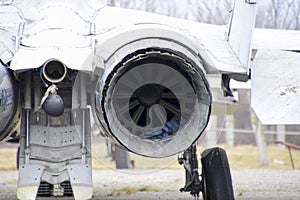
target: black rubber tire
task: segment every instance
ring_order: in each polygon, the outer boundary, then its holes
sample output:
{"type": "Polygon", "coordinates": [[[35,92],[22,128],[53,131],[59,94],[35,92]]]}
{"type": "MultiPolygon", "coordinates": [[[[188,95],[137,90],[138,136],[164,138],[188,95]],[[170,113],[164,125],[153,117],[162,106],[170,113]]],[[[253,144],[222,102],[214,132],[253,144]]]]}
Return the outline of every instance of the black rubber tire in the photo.
{"type": "Polygon", "coordinates": [[[206,149],[201,155],[202,169],[203,197],[204,200],[234,200],[234,195],[229,164],[225,150],[217,147],[216,148],[206,149]]]}

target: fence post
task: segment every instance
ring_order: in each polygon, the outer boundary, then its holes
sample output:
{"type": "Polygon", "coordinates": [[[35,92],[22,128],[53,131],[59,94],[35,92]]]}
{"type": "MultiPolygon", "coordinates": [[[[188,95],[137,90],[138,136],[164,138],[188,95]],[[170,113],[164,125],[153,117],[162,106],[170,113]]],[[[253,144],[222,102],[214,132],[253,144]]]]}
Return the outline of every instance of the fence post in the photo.
{"type": "Polygon", "coordinates": [[[265,166],[269,165],[268,153],[267,152],[267,147],[265,139],[265,128],[263,124],[260,121],[254,112],[251,112],[252,120],[253,123],[251,123],[255,126],[254,129],[254,133],[256,142],[258,149],[259,157],[259,161],[260,165],[265,166]]]}
{"type": "Polygon", "coordinates": [[[259,161],[260,165],[265,166],[269,165],[268,155],[267,150],[265,139],[265,133],[264,135],[265,129],[265,128],[259,120],[257,120],[256,130],[255,133],[255,137],[258,148],[259,154],[259,161]]]}
{"type": "Polygon", "coordinates": [[[234,116],[230,114],[228,115],[226,115],[226,144],[230,146],[231,147],[235,146],[234,145],[234,116]]]}
{"type": "MultiPolygon", "coordinates": [[[[286,129],[285,125],[276,125],[277,132],[276,136],[276,140],[280,141],[285,142],[285,133],[286,129]]],[[[285,146],[281,144],[279,144],[277,145],[281,148],[285,148],[285,146]]]]}

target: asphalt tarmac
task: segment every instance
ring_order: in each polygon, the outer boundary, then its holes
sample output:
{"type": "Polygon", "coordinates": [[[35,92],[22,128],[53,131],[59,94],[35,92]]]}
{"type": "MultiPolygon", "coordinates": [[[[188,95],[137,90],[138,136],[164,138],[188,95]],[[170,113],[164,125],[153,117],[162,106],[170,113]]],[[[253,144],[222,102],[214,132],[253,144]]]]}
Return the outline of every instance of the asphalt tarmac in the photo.
{"type": "MultiPolygon", "coordinates": [[[[184,170],[160,170],[156,171],[134,170],[121,170],[117,171],[111,170],[100,170],[98,171],[93,171],[94,194],[93,200],[142,200],[140,199],[149,200],[193,200],[194,198],[187,193],[180,193],[179,190],[184,184],[184,170]]],[[[236,200],[300,200],[300,170],[237,170],[232,172],[232,178],[234,187],[235,197],[236,200]]],[[[11,199],[13,200],[17,199],[16,194],[17,181],[18,173],[15,171],[0,171],[0,199],[3,200],[11,199]]],[[[73,199],[71,198],[46,198],[47,200],[66,199],[73,199]]]]}

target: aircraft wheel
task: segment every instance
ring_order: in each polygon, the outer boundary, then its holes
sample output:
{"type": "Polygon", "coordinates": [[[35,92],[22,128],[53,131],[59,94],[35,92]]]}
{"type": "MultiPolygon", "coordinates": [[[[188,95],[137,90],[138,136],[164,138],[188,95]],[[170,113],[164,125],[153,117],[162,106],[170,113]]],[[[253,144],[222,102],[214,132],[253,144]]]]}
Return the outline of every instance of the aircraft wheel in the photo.
{"type": "Polygon", "coordinates": [[[234,200],[234,196],[232,183],[230,170],[228,161],[227,156],[225,150],[217,147],[216,148],[206,149],[201,155],[202,169],[203,199],[206,200],[234,200]]]}

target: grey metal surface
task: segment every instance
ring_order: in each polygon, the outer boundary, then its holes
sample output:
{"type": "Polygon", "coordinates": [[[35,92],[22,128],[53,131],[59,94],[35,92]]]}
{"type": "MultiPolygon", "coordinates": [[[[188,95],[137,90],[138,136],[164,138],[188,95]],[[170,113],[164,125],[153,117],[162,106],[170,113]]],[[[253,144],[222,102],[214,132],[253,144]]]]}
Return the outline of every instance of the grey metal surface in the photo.
{"type": "Polygon", "coordinates": [[[30,139],[30,143],[33,145],[37,145],[51,147],[56,148],[61,147],[65,147],[75,145],[80,145],[81,143],[81,135],[77,132],[75,131],[80,130],[80,126],[72,126],[54,127],[40,126],[36,125],[32,125],[31,127],[31,131],[32,135],[30,139]]]}
{"type": "Polygon", "coordinates": [[[34,200],[38,191],[39,186],[42,179],[42,175],[45,168],[44,166],[35,164],[26,164],[24,165],[20,165],[19,168],[18,187],[17,193],[18,199],[23,199],[34,200]]]}
{"type": "Polygon", "coordinates": [[[70,178],[71,185],[75,185],[88,187],[92,187],[92,170],[91,165],[87,164],[86,165],[82,164],[75,164],[73,165],[68,165],[67,168],[70,178]]]}
{"type": "Polygon", "coordinates": [[[19,172],[20,175],[21,173],[21,176],[19,176],[18,183],[18,187],[29,187],[36,184],[37,188],[40,183],[43,172],[45,168],[44,166],[40,165],[32,164],[34,165],[20,165],[19,172]]]}

